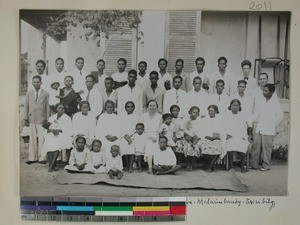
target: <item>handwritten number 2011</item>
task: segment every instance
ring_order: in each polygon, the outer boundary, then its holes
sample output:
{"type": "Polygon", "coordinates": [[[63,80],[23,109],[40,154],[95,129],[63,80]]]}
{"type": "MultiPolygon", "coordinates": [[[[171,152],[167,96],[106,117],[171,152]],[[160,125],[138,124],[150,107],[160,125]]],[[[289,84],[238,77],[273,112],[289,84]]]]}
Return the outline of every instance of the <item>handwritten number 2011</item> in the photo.
{"type": "Polygon", "coordinates": [[[264,1],[263,3],[259,3],[251,2],[249,5],[249,9],[254,10],[269,10],[273,9],[271,7],[271,1],[264,1]]]}

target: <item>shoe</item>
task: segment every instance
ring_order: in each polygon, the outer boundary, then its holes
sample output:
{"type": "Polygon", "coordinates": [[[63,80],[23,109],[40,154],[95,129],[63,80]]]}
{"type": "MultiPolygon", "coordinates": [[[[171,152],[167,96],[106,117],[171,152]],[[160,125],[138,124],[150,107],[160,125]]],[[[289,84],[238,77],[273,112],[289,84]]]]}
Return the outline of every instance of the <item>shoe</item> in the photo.
{"type": "Polygon", "coordinates": [[[37,161],[26,161],[26,164],[30,165],[31,164],[39,162],[37,161]]]}
{"type": "Polygon", "coordinates": [[[261,171],[269,171],[271,169],[267,169],[262,167],[260,170],[261,171]]]}

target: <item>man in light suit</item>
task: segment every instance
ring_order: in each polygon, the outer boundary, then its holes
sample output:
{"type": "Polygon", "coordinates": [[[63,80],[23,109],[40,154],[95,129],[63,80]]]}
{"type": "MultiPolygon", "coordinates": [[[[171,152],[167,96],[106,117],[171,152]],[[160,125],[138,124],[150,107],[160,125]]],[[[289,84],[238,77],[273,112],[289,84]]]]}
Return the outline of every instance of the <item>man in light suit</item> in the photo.
{"type": "Polygon", "coordinates": [[[41,157],[41,153],[42,147],[44,140],[44,129],[41,125],[47,121],[50,115],[49,94],[45,90],[41,89],[42,80],[41,76],[36,75],[32,79],[32,83],[34,88],[27,93],[26,98],[24,113],[24,118],[26,126],[30,125],[29,126],[30,130],[29,153],[29,157],[26,163],[29,164],[37,162],[41,163],[45,163],[44,159],[41,157]]]}

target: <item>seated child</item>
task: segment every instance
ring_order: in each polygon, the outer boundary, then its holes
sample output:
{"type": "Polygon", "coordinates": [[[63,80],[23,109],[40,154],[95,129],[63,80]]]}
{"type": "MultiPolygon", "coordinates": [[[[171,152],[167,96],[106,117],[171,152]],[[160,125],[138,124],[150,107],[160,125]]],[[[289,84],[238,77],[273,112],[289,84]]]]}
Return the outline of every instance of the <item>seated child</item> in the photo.
{"type": "Polygon", "coordinates": [[[65,168],[63,168],[69,172],[93,172],[93,166],[91,162],[91,158],[90,151],[86,148],[85,147],[86,143],[86,139],[82,136],[78,136],[75,140],[75,148],[71,151],[69,161],[69,165],[65,166],[65,168]]]}
{"type": "Polygon", "coordinates": [[[106,173],[106,166],[105,168],[106,162],[106,158],[105,153],[103,149],[101,149],[102,145],[101,141],[97,139],[96,139],[92,142],[91,147],[91,153],[90,151],[91,157],[91,162],[94,168],[93,167],[93,172],[96,173],[106,173]]]}
{"type": "Polygon", "coordinates": [[[159,175],[172,174],[177,171],[181,169],[181,165],[176,165],[177,162],[176,157],[174,153],[170,147],[167,147],[167,143],[168,141],[167,137],[163,136],[159,136],[159,149],[154,155],[154,164],[152,168],[153,174],[159,175]]]}
{"type": "Polygon", "coordinates": [[[172,115],[169,113],[165,113],[167,114],[164,114],[162,118],[163,118],[163,124],[160,125],[159,132],[160,136],[166,136],[168,139],[168,146],[173,147],[177,146],[176,145],[173,139],[175,139],[175,131],[176,127],[175,126],[172,122],[172,115]]]}
{"type": "Polygon", "coordinates": [[[142,172],[142,161],[144,157],[147,138],[146,134],[144,132],[144,124],[142,123],[137,123],[136,126],[136,133],[132,136],[134,148],[135,154],[137,157],[137,161],[138,171],[141,172],[142,172]]]}
{"type": "Polygon", "coordinates": [[[122,171],[123,167],[122,159],[119,153],[119,146],[115,145],[112,145],[111,148],[111,154],[109,154],[107,160],[106,169],[110,178],[114,180],[114,176],[118,177],[116,178],[120,180],[123,175],[122,171]]]}

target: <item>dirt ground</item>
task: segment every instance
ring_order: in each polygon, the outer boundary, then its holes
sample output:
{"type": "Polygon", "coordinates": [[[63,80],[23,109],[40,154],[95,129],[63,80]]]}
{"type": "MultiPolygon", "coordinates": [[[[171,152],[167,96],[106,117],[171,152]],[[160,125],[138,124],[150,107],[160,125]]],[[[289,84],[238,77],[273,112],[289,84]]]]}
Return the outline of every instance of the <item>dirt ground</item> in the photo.
{"type": "MultiPolygon", "coordinates": [[[[287,186],[288,168],[287,164],[277,160],[272,160],[272,167],[270,171],[264,172],[250,169],[248,173],[241,173],[237,167],[236,169],[236,174],[243,184],[248,185],[248,191],[244,193],[231,191],[217,190],[192,189],[186,190],[182,190],[139,188],[120,187],[111,185],[102,184],[88,185],[82,184],[62,185],[57,183],[55,178],[63,168],[63,165],[59,165],[59,171],[50,173],[48,171],[47,165],[39,164],[34,164],[28,165],[25,163],[27,159],[27,145],[20,139],[21,146],[20,165],[20,192],[21,196],[77,196],[83,193],[87,196],[137,196],[287,196],[287,186]]],[[[147,174],[145,172],[145,176],[152,176],[147,174]]]]}

